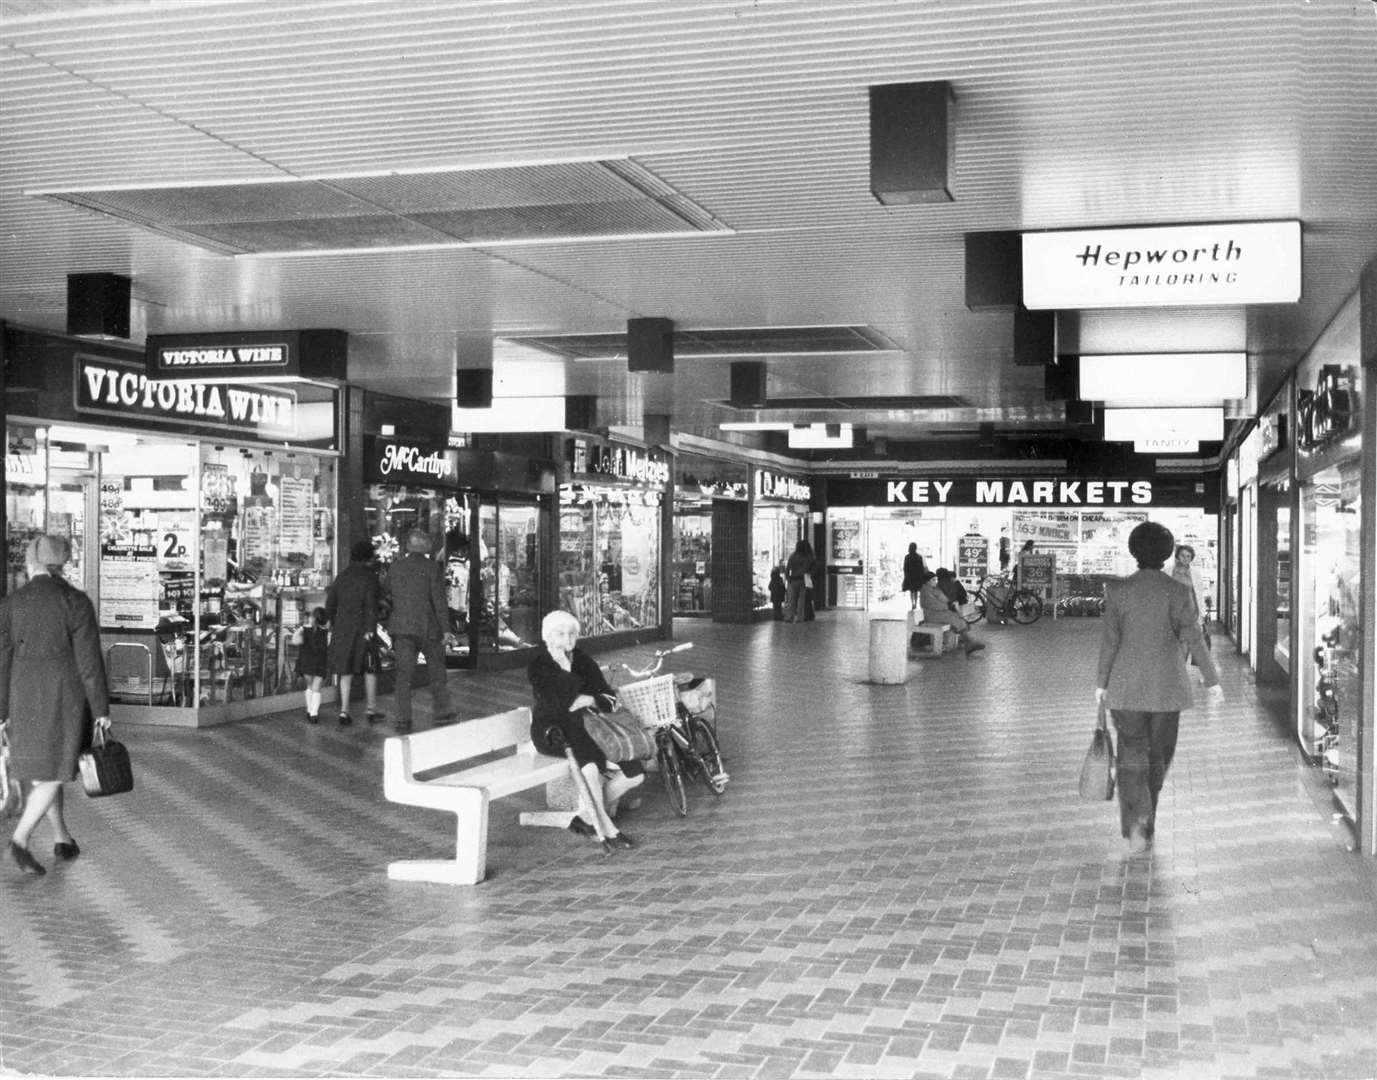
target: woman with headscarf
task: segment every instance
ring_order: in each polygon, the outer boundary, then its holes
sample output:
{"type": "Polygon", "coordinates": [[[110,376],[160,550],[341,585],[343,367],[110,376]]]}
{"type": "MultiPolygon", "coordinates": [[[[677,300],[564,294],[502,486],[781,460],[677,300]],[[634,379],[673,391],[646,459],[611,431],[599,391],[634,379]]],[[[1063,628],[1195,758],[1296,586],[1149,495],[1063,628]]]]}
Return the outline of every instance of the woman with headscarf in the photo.
{"type": "Polygon", "coordinates": [[[62,577],[62,569],[71,556],[70,542],[63,536],[47,535],[35,538],[25,551],[29,582],[0,602],[0,723],[8,722],[13,776],[28,783],[28,798],[8,847],[9,858],[24,873],[41,875],[47,872],[29,850],[33,829],[46,818],[55,835],[54,855],[61,860],[73,860],[81,852],[66,823],[63,808],[63,784],[77,778],[78,757],[91,738],[89,717],[94,715],[94,726],[103,732],[110,728],[108,691],[96,616],[90,599],[62,577]]]}

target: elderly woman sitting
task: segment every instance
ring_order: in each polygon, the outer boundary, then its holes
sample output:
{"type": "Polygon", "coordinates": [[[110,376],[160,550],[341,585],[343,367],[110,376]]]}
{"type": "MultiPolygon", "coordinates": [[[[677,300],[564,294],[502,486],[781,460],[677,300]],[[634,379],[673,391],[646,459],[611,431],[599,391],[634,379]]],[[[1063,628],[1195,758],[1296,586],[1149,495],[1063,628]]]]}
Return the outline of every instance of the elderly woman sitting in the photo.
{"type": "Polygon", "coordinates": [[[948,625],[956,632],[967,657],[985,648],[984,644],[973,639],[970,633],[970,625],[958,611],[954,600],[943,587],[943,581],[953,576],[944,569],[939,569],[937,573],[929,575],[920,587],[919,597],[923,622],[948,625]]]}
{"type": "Polygon", "coordinates": [[[623,794],[642,783],[645,777],[638,763],[611,763],[587,732],[582,719],[583,710],[616,703],[615,693],[596,662],[576,646],[579,630],[578,620],[566,611],[551,611],[542,622],[543,648],[538,651],[527,672],[534,694],[532,740],[539,753],[562,757],[567,744],[587,783],[577,785],[580,813],[570,824],[570,829],[583,835],[596,836],[599,831],[615,845],[628,848],[634,846],[631,838],[619,830],[612,818],[623,794]],[[562,744],[551,740],[552,728],[562,740],[562,744]]]}

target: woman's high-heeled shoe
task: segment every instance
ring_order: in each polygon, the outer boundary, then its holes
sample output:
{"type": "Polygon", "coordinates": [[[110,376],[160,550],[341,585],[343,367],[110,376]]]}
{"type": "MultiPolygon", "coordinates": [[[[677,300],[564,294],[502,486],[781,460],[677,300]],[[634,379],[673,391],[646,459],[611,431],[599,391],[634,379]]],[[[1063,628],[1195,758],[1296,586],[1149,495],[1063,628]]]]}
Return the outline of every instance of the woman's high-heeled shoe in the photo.
{"type": "Polygon", "coordinates": [[[22,872],[34,875],[43,875],[47,872],[44,867],[36,861],[28,850],[11,840],[8,849],[9,856],[22,872]]]}
{"type": "Polygon", "coordinates": [[[59,842],[54,845],[54,855],[60,859],[67,860],[75,859],[80,853],[80,849],[76,841],[74,839],[64,842],[59,842]]]}

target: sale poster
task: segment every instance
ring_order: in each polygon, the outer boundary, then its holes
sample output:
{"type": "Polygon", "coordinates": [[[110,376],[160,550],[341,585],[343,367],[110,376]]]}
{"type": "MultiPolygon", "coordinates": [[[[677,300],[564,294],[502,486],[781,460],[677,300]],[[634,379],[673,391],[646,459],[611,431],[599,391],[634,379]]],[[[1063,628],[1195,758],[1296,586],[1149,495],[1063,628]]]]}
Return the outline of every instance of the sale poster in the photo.
{"type": "Polygon", "coordinates": [[[158,570],[158,554],[156,546],[106,543],[101,548],[101,585],[99,605],[99,620],[102,627],[125,629],[156,629],[159,617],[160,588],[158,570]]]}

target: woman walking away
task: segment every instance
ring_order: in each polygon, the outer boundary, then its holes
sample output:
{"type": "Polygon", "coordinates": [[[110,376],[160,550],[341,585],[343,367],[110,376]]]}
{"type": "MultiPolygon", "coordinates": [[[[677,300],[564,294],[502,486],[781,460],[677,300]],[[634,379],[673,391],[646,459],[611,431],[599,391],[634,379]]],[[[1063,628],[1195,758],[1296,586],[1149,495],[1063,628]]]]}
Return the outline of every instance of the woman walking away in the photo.
{"type": "Polygon", "coordinates": [[[926,567],[922,556],[918,553],[916,543],[912,542],[908,546],[908,552],[903,559],[903,569],[902,590],[910,595],[910,610],[915,610],[919,604],[919,591],[927,574],[926,567]]]}
{"type": "MultiPolygon", "coordinates": [[[[317,724],[325,677],[327,673],[326,658],[329,639],[328,624],[324,607],[317,607],[313,610],[311,625],[299,626],[293,634],[292,643],[298,647],[297,662],[297,674],[306,680],[305,703],[308,723],[317,724]]],[[[348,719],[341,713],[340,724],[345,724],[348,719]]]]}
{"type": "Polygon", "coordinates": [[[615,694],[596,661],[576,646],[580,624],[571,613],[556,609],[545,616],[541,629],[544,645],[527,668],[534,698],[531,738],[539,753],[562,758],[566,744],[572,752],[584,782],[577,783],[580,814],[571,821],[569,829],[582,835],[607,837],[616,846],[631,848],[635,842],[612,821],[621,797],[644,781],[644,773],[638,762],[611,763],[583,726],[582,711],[615,700],[615,694]]]}
{"type": "Polygon", "coordinates": [[[1192,693],[1182,645],[1202,670],[1211,704],[1224,700],[1212,654],[1204,644],[1197,609],[1190,587],[1161,572],[1165,561],[1173,555],[1174,537],[1163,525],[1148,521],[1137,525],[1130,534],[1127,547],[1139,566],[1138,572],[1107,586],[1095,699],[1109,707],[1118,735],[1117,782],[1122,832],[1131,855],[1143,854],[1152,842],[1159,796],[1175,752],[1181,710],[1192,707],[1192,693]]]}
{"type": "Polygon", "coordinates": [[[379,614],[380,583],[373,567],[374,549],[369,539],[361,539],[352,544],[350,564],[335,580],[328,591],[325,610],[332,632],[327,658],[328,671],[339,679],[339,722],[342,726],[351,723],[349,711],[353,676],[363,674],[367,721],[371,726],[385,718],[377,709],[377,667],[370,671],[370,655],[376,662],[377,655],[375,638],[379,614]]]}
{"type": "Polygon", "coordinates": [[[90,739],[86,716],[94,715],[94,727],[105,733],[110,727],[108,694],[95,611],[88,597],[60,576],[71,552],[69,541],[62,536],[46,535],[34,539],[25,551],[29,582],[0,602],[0,723],[9,721],[12,771],[16,779],[29,782],[28,800],[8,846],[8,857],[22,872],[42,876],[46,871],[29,850],[33,829],[45,818],[55,834],[54,856],[62,860],[73,860],[81,852],[66,823],[63,808],[63,783],[76,779],[78,758],[90,739]]]}
{"type": "Polygon", "coordinates": [[[785,573],[787,584],[787,593],[785,603],[785,622],[802,622],[805,614],[805,593],[811,582],[811,572],[813,564],[813,557],[811,547],[806,540],[800,539],[786,563],[785,573]]]}

